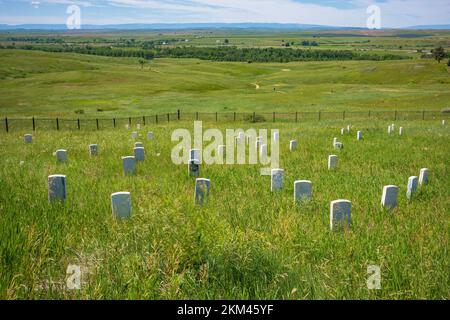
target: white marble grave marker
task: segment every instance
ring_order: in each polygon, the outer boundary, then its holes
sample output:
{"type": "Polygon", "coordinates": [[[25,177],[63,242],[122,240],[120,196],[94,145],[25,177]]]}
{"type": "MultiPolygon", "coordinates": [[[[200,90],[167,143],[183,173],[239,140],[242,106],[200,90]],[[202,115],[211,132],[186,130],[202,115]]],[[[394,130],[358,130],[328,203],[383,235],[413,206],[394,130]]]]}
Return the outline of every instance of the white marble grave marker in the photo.
{"type": "Polygon", "coordinates": [[[154,136],[153,132],[148,132],[147,134],[147,138],[148,140],[152,140],[154,136]]]}
{"type": "Polygon", "coordinates": [[[284,170],[282,169],[272,169],[271,172],[271,192],[274,192],[283,189],[284,185],[284,170]]]}
{"type": "Polygon", "coordinates": [[[351,126],[352,125],[348,125],[347,128],[347,132],[350,132],[351,126]]]}
{"type": "Polygon", "coordinates": [[[338,162],[338,156],[336,155],[330,155],[328,159],[328,168],[329,170],[333,169],[337,166],[338,162]]]}
{"type": "Polygon", "coordinates": [[[343,127],[341,130],[341,135],[344,135],[345,134],[345,130],[343,127]]]}
{"type": "Polygon", "coordinates": [[[67,151],[63,149],[58,149],[60,150],[57,150],[55,154],[56,154],[56,160],[59,162],[66,162],[67,160],[67,151]]]}
{"type": "Polygon", "coordinates": [[[297,149],[297,141],[295,140],[291,140],[290,143],[290,148],[289,146],[290,151],[293,151],[297,149]]]}
{"type": "Polygon", "coordinates": [[[200,167],[200,161],[197,159],[190,159],[188,162],[188,175],[191,176],[195,177],[199,177],[200,167]]]}
{"type": "Polygon", "coordinates": [[[388,126],[388,134],[391,134],[392,132],[392,127],[390,126],[388,126]]]}
{"type": "Polygon", "coordinates": [[[134,148],[134,154],[135,160],[141,162],[145,160],[145,149],[142,147],[138,147],[134,148]]]}
{"type": "Polygon", "coordinates": [[[136,170],[136,160],[134,156],[128,156],[126,157],[122,157],[124,175],[134,174],[136,170]]]}
{"type": "Polygon", "coordinates": [[[334,230],[338,230],[342,228],[350,228],[351,224],[351,202],[347,200],[336,200],[331,202],[330,207],[330,229],[334,231],[334,230]]]}
{"type": "Polygon", "coordinates": [[[404,132],[403,127],[400,127],[399,130],[399,135],[402,136],[403,134],[403,130],[404,132]]]}
{"type": "Polygon", "coordinates": [[[398,202],[397,199],[398,197],[399,187],[398,187],[394,185],[387,185],[389,186],[384,186],[383,190],[381,203],[384,208],[388,209],[392,209],[396,207],[398,202]]]}
{"type": "Polygon", "coordinates": [[[418,177],[416,176],[412,176],[408,179],[407,192],[407,196],[408,200],[411,200],[413,195],[417,190],[418,181],[418,177]]]}
{"type": "Polygon", "coordinates": [[[112,212],[114,217],[123,219],[124,218],[130,218],[131,214],[131,197],[130,192],[119,192],[111,194],[111,200],[112,212]]]}
{"type": "Polygon", "coordinates": [[[210,190],[210,180],[208,179],[198,178],[196,179],[195,194],[195,203],[199,205],[202,205],[206,203],[208,199],[210,190]]]}
{"type": "Polygon", "coordinates": [[[429,183],[429,169],[427,168],[423,168],[420,170],[419,181],[420,186],[425,185],[429,183]]]}
{"type": "Polygon", "coordinates": [[[56,200],[65,201],[66,199],[66,176],[64,175],[51,175],[49,176],[48,177],[48,201],[51,202],[56,200]]]}
{"type": "Polygon", "coordinates": [[[362,140],[362,138],[363,136],[361,131],[358,131],[357,134],[357,140],[362,140]]]}
{"type": "Polygon", "coordinates": [[[195,159],[200,160],[200,150],[198,149],[191,149],[190,152],[190,159],[195,159]]]}
{"type": "Polygon", "coordinates": [[[335,146],[338,141],[339,140],[335,137],[333,140],[333,147],[335,147],[335,146]]]}
{"type": "Polygon", "coordinates": [[[442,125],[445,126],[446,122],[445,120],[442,120],[442,125]]]}
{"type": "Polygon", "coordinates": [[[312,182],[308,180],[299,180],[294,182],[294,199],[296,202],[303,201],[311,199],[312,195],[312,182]]]}
{"type": "Polygon", "coordinates": [[[90,144],[89,147],[89,154],[92,156],[96,156],[98,153],[98,145],[96,144],[90,144]]]}
{"type": "Polygon", "coordinates": [[[32,141],[32,135],[30,134],[25,134],[24,137],[24,141],[27,143],[31,143],[32,141]]]}

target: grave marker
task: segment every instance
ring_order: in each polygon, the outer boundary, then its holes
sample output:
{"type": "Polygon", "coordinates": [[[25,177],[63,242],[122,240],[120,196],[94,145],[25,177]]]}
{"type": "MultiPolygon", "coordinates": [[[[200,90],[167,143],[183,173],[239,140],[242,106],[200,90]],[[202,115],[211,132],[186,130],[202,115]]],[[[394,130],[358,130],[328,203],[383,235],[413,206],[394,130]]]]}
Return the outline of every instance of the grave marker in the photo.
{"type": "Polygon", "coordinates": [[[140,148],[144,147],[142,142],[135,142],[134,147],[136,148],[140,148]]]}
{"type": "Polygon", "coordinates": [[[357,138],[358,142],[360,139],[361,141],[363,136],[361,131],[358,131],[357,134],[357,138]]]}
{"type": "Polygon", "coordinates": [[[344,135],[345,134],[345,130],[343,127],[341,130],[341,135],[344,135]]]}
{"type": "Polygon", "coordinates": [[[131,139],[136,139],[138,135],[138,133],[136,132],[132,132],[131,137],[133,138],[131,139]]]}
{"type": "Polygon", "coordinates": [[[130,192],[119,192],[111,194],[111,200],[112,212],[114,217],[122,219],[131,217],[131,197],[130,192]]]}
{"type": "Polygon", "coordinates": [[[429,182],[429,169],[427,168],[423,168],[420,170],[419,181],[420,186],[425,185],[427,185],[429,182]]]}
{"type": "Polygon", "coordinates": [[[209,196],[210,188],[210,180],[208,179],[198,178],[196,179],[195,196],[195,204],[202,205],[204,205],[207,201],[209,196]]]}
{"type": "Polygon", "coordinates": [[[294,182],[294,200],[297,202],[303,201],[311,199],[312,195],[312,182],[308,180],[299,180],[294,182]]]}
{"type": "Polygon", "coordinates": [[[148,132],[147,134],[147,138],[148,140],[152,140],[154,136],[153,132],[148,132]]]}
{"type": "Polygon", "coordinates": [[[337,142],[334,144],[334,148],[337,150],[339,150],[343,149],[343,144],[341,142],[337,142]]]}
{"type": "Polygon", "coordinates": [[[188,162],[188,175],[191,176],[195,177],[199,177],[200,165],[200,161],[197,159],[190,159],[188,162]]]}
{"type": "Polygon", "coordinates": [[[67,151],[63,149],[58,149],[60,150],[57,150],[55,154],[56,154],[56,160],[59,162],[66,162],[67,160],[67,151]]]}
{"type": "Polygon", "coordinates": [[[399,187],[398,187],[394,185],[387,185],[389,186],[384,186],[383,190],[381,203],[384,208],[388,209],[392,209],[396,207],[398,202],[397,198],[398,198],[399,187]]]}
{"type": "Polygon", "coordinates": [[[31,143],[32,141],[32,135],[30,134],[25,134],[24,137],[24,141],[27,143],[31,143]]]}
{"type": "Polygon", "coordinates": [[[328,169],[330,170],[336,168],[336,167],[338,163],[338,156],[336,155],[330,155],[328,159],[328,169]]]}
{"type": "Polygon", "coordinates": [[[130,175],[135,174],[136,168],[136,160],[134,156],[129,156],[125,157],[122,157],[124,175],[130,175]]]}
{"type": "Polygon", "coordinates": [[[90,144],[89,147],[89,152],[90,156],[96,156],[98,153],[98,145],[96,144],[90,144]]]}
{"type": "Polygon", "coordinates": [[[336,200],[331,202],[330,207],[330,228],[332,231],[349,228],[351,227],[351,202],[347,200],[339,199],[341,200],[336,200]]]}
{"type": "Polygon", "coordinates": [[[66,199],[66,176],[64,175],[60,175],[56,174],[58,175],[52,175],[48,176],[48,201],[51,202],[58,200],[63,201],[63,203],[66,199]]]}
{"type": "Polygon", "coordinates": [[[280,190],[283,189],[284,185],[284,170],[282,169],[272,169],[271,172],[271,192],[275,192],[280,190]]]}
{"type": "Polygon", "coordinates": [[[295,140],[291,140],[290,143],[290,148],[289,146],[290,151],[293,151],[297,149],[297,141],[295,140]]]}
{"type": "Polygon", "coordinates": [[[141,162],[145,160],[145,149],[142,147],[138,147],[134,148],[134,156],[135,160],[141,162]]]}
{"type": "Polygon", "coordinates": [[[416,176],[412,176],[408,179],[407,192],[407,196],[408,200],[411,200],[413,195],[417,190],[418,181],[418,177],[416,176]]]}
{"type": "Polygon", "coordinates": [[[403,127],[400,127],[399,130],[399,135],[402,136],[403,134],[403,127]]]}

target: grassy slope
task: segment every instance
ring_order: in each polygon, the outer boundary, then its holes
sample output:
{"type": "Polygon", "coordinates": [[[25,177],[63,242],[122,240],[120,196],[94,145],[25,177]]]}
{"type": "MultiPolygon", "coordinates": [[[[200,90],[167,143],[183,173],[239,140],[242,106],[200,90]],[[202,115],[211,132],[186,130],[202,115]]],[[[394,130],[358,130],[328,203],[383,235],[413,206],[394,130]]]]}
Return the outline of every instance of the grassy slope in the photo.
{"type": "MultiPolygon", "coordinates": [[[[287,299],[380,298],[449,298],[449,178],[449,130],[436,122],[397,122],[405,128],[405,136],[386,136],[387,122],[354,123],[356,129],[364,130],[364,141],[356,141],[354,132],[341,138],[346,148],[339,152],[340,162],[337,171],[327,172],[327,155],[338,152],[331,148],[332,139],[346,123],[336,122],[305,124],[300,128],[294,124],[276,124],[281,131],[281,167],[286,169],[286,188],[279,194],[270,194],[270,178],[259,176],[259,166],[203,166],[201,176],[212,179],[212,191],[209,204],[201,209],[193,206],[194,179],[187,177],[187,168],[174,166],[170,159],[172,130],[181,125],[191,129],[192,122],[154,127],[155,141],[145,143],[147,157],[134,177],[122,177],[120,157],[132,153],[131,131],[67,132],[37,132],[31,145],[22,144],[22,132],[3,134],[0,140],[0,189],[9,191],[0,193],[0,298],[7,298],[283,298],[287,299]],[[336,233],[329,232],[329,202],[338,198],[351,199],[353,226],[350,232],[336,233]],[[56,173],[66,174],[68,179],[68,201],[64,206],[47,204],[46,176],[56,173]],[[132,191],[133,218],[126,222],[117,222],[111,217],[110,193],[124,190],[132,191]],[[407,177],[417,174],[422,166],[432,169],[431,183],[409,205],[405,198],[407,177]],[[293,204],[293,182],[298,179],[311,179],[314,185],[312,202],[302,206],[293,204]],[[400,185],[399,208],[392,213],[381,211],[380,204],[382,187],[388,184],[400,185]],[[65,290],[65,272],[69,262],[82,266],[83,288],[79,293],[65,290]],[[371,264],[381,265],[383,290],[371,291],[366,289],[367,267],[371,264]],[[67,164],[56,164],[52,152],[59,148],[68,148],[69,160],[67,164]],[[87,152],[88,143],[100,143],[99,157],[90,159],[87,152]],[[293,153],[288,152],[288,140],[299,139],[299,150],[293,153]]],[[[228,128],[234,124],[223,124],[220,129],[228,128]]]]}
{"type": "Polygon", "coordinates": [[[395,109],[441,109],[448,106],[450,77],[446,65],[423,60],[376,62],[317,62],[278,64],[223,63],[193,60],[159,59],[141,71],[136,59],[129,59],[24,51],[0,50],[0,116],[41,116],[45,115],[75,117],[75,110],[83,109],[87,117],[107,117],[113,115],[147,115],[181,109],[186,112],[193,111],[293,111],[395,109]],[[256,91],[254,83],[259,85],[260,89],[256,91]]]}

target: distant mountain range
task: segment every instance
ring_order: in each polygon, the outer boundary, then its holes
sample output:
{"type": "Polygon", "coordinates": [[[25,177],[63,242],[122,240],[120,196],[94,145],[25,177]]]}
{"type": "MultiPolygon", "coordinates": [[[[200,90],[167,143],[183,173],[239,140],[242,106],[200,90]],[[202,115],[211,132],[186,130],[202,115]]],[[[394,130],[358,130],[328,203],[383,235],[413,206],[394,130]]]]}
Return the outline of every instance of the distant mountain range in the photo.
{"type": "MultiPolygon", "coordinates": [[[[203,29],[243,29],[266,30],[362,30],[366,28],[350,27],[345,27],[318,25],[302,24],[262,23],[170,23],[166,24],[122,24],[100,25],[82,25],[82,30],[162,30],[203,29]]],[[[60,24],[26,24],[14,25],[0,24],[0,30],[67,30],[66,25],[60,24]]],[[[421,26],[414,26],[403,28],[400,28],[404,30],[450,30],[450,25],[425,25],[421,26]]]]}

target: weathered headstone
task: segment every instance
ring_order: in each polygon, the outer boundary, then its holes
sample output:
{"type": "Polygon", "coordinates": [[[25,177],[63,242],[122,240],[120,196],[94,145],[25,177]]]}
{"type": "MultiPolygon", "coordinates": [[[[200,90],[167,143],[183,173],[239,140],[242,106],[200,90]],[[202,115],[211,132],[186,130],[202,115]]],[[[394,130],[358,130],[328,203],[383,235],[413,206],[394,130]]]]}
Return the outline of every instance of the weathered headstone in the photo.
{"type": "Polygon", "coordinates": [[[445,120],[442,120],[442,125],[445,126],[446,122],[445,120]]]}
{"type": "Polygon", "coordinates": [[[124,175],[126,175],[135,174],[136,168],[136,160],[134,156],[128,156],[126,157],[122,157],[123,169],[124,175]]]}
{"type": "Polygon", "coordinates": [[[358,131],[357,134],[357,140],[362,140],[362,138],[363,136],[361,131],[358,131]]]}
{"type": "Polygon", "coordinates": [[[52,202],[56,200],[65,201],[66,199],[66,176],[64,175],[51,175],[49,176],[48,177],[48,202],[52,202]]]}
{"type": "Polygon", "coordinates": [[[208,179],[198,178],[196,179],[195,194],[195,203],[199,205],[204,205],[207,201],[209,196],[210,188],[210,180],[208,179]]]}
{"type": "Polygon", "coordinates": [[[58,149],[60,150],[57,150],[55,154],[56,156],[56,160],[59,162],[66,162],[67,160],[67,151],[63,149],[58,149]]]}
{"type": "Polygon", "coordinates": [[[413,195],[417,190],[418,181],[418,177],[416,176],[412,176],[408,179],[407,192],[407,197],[410,201],[411,200],[413,195]]]}
{"type": "Polygon", "coordinates": [[[131,208],[131,197],[130,192],[119,192],[111,194],[111,200],[112,212],[114,217],[123,219],[126,218],[130,218],[132,209],[131,208]]]}
{"type": "Polygon", "coordinates": [[[403,134],[403,127],[400,127],[399,130],[399,135],[402,136],[403,134]]]}
{"type": "Polygon", "coordinates": [[[125,124],[125,129],[127,130],[131,129],[130,128],[129,124],[125,124]]]}
{"type": "Polygon", "coordinates": [[[137,126],[137,130],[140,130],[141,128],[141,124],[137,124],[136,128],[137,126]]]}
{"type": "Polygon", "coordinates": [[[389,186],[384,186],[383,190],[381,203],[384,208],[388,209],[392,209],[396,207],[397,207],[397,201],[399,189],[400,188],[394,185],[387,185],[389,186]]]}
{"type": "Polygon", "coordinates": [[[138,135],[138,133],[136,132],[132,132],[131,137],[133,138],[131,139],[136,139],[138,135]]]}
{"type": "Polygon", "coordinates": [[[145,160],[145,149],[142,147],[138,147],[134,148],[134,154],[135,160],[141,162],[145,160]]]}
{"type": "Polygon", "coordinates": [[[333,140],[333,147],[335,147],[335,146],[338,141],[339,140],[335,137],[333,140]]]}
{"type": "Polygon", "coordinates": [[[345,128],[342,128],[341,131],[341,135],[344,135],[345,133],[345,128]]]}
{"type": "Polygon", "coordinates": [[[330,228],[332,231],[349,228],[351,227],[351,202],[347,200],[339,199],[341,200],[336,200],[331,202],[330,207],[330,228]]]}
{"type": "Polygon", "coordinates": [[[395,131],[395,124],[391,124],[391,128],[392,132],[395,131]]]}
{"type": "Polygon", "coordinates": [[[153,132],[148,132],[147,134],[147,138],[148,140],[152,140],[154,136],[153,132]]]}
{"type": "Polygon", "coordinates": [[[337,142],[334,144],[334,148],[337,150],[339,150],[343,149],[343,144],[341,142],[337,142]]]}
{"type": "Polygon", "coordinates": [[[89,154],[92,156],[96,156],[98,153],[98,145],[96,144],[90,144],[89,147],[89,154]]]}
{"type": "Polygon", "coordinates": [[[195,159],[200,160],[200,150],[198,149],[191,149],[190,152],[190,159],[195,159]]]}
{"type": "Polygon", "coordinates": [[[135,142],[134,146],[135,148],[144,147],[142,142],[135,142]]]}
{"type": "Polygon", "coordinates": [[[297,141],[295,140],[291,140],[290,143],[290,148],[289,146],[290,151],[293,151],[297,149],[297,141]]]}
{"type": "Polygon", "coordinates": [[[347,132],[350,132],[351,126],[352,125],[348,125],[347,128],[347,132]]]}
{"type": "Polygon", "coordinates": [[[195,177],[199,177],[200,167],[200,161],[197,159],[190,159],[188,162],[188,175],[191,176],[195,177]]]}
{"type": "Polygon", "coordinates": [[[420,170],[419,181],[420,186],[425,185],[429,183],[429,169],[427,168],[423,168],[420,170]]]}
{"type": "Polygon", "coordinates": [[[284,170],[282,169],[272,169],[271,172],[271,191],[274,192],[283,189],[284,185],[284,170]]]}
{"type": "Polygon", "coordinates": [[[27,143],[31,143],[32,141],[32,135],[30,134],[25,134],[24,137],[24,141],[27,143]]]}
{"type": "Polygon", "coordinates": [[[330,155],[328,159],[328,168],[329,170],[333,169],[337,166],[338,162],[338,156],[336,155],[330,155]]]}
{"type": "Polygon", "coordinates": [[[299,180],[294,182],[294,200],[297,202],[301,201],[308,200],[312,197],[312,182],[307,180],[299,180]]]}
{"type": "Polygon", "coordinates": [[[392,127],[390,126],[388,126],[388,134],[391,134],[392,132],[392,127]]]}

